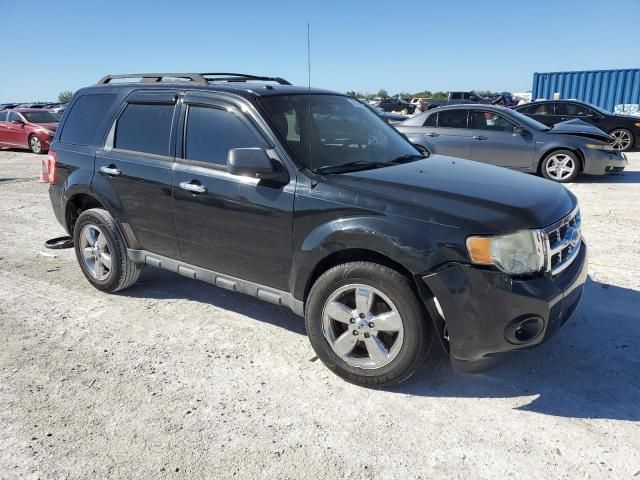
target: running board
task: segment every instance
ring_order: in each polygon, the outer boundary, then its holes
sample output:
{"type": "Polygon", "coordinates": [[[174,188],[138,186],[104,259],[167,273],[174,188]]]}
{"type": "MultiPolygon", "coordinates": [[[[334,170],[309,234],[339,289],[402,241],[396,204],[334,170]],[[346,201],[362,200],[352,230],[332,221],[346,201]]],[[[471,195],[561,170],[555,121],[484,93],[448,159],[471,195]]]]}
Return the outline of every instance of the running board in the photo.
{"type": "Polygon", "coordinates": [[[206,269],[179,261],[143,250],[127,249],[129,259],[136,263],[146,264],[158,268],[168,270],[193,279],[201,280],[225,289],[250,295],[264,301],[275,304],[289,307],[296,314],[304,316],[304,305],[302,301],[295,299],[291,293],[275,289],[248,281],[225,275],[206,269]]]}

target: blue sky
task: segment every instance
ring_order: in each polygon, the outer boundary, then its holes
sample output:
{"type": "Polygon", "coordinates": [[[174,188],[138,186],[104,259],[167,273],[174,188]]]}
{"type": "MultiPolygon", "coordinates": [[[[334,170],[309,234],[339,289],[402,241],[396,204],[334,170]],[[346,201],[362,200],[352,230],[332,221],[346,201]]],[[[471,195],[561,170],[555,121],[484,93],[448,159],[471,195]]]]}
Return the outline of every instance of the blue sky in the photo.
{"type": "Polygon", "coordinates": [[[326,0],[313,2],[272,0],[259,2],[198,0],[175,2],[131,0],[79,1],[0,0],[3,38],[0,59],[0,101],[55,100],[61,90],[74,90],[93,83],[104,74],[145,71],[231,71],[282,76],[297,84],[306,84],[306,23],[311,22],[312,85],[340,91],[353,90],[374,92],[383,87],[391,93],[402,91],[476,89],[523,91],[531,89],[533,71],[623,68],[640,67],[640,44],[637,33],[640,22],[640,0],[510,0],[476,1],[466,0],[340,1],[326,0]]]}

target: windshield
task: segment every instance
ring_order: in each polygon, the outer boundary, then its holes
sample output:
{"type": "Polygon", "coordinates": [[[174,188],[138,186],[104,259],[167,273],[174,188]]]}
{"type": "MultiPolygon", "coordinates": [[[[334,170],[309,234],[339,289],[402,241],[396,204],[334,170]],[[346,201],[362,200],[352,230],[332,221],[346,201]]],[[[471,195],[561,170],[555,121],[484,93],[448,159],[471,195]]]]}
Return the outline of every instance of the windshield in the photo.
{"type": "Polygon", "coordinates": [[[35,112],[20,112],[25,117],[28,122],[33,123],[54,123],[59,121],[56,118],[51,112],[47,111],[39,111],[35,112]]]}
{"type": "Polygon", "coordinates": [[[361,169],[389,165],[395,162],[422,157],[415,147],[392,127],[368,108],[353,98],[340,95],[304,94],[265,97],[260,101],[271,118],[279,133],[285,140],[287,144],[305,166],[315,172],[337,173],[341,171],[361,169]]]}

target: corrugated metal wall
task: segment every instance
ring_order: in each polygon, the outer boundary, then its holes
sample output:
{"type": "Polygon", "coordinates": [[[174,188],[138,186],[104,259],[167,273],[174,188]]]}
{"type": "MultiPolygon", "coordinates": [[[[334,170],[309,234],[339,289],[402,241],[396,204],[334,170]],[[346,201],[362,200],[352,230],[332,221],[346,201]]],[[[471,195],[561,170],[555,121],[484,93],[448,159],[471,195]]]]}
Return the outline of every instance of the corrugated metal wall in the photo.
{"type": "Polygon", "coordinates": [[[534,73],[533,80],[532,99],[553,99],[555,92],[560,93],[560,99],[575,99],[585,101],[599,106],[611,112],[616,104],[640,104],[640,69],[621,69],[619,70],[610,70],[534,73]]]}

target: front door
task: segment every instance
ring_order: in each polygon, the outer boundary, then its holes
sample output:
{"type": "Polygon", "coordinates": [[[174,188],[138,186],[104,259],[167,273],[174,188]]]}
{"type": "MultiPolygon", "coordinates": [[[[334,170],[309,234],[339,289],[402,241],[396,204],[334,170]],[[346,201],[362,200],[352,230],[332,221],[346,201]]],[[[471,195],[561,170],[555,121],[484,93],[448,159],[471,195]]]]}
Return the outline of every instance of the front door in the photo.
{"type": "Polygon", "coordinates": [[[514,130],[516,125],[503,116],[493,111],[485,110],[471,110],[471,125],[473,129],[473,140],[471,148],[471,160],[521,170],[530,170],[533,164],[535,152],[535,145],[534,138],[531,132],[525,131],[519,134],[514,130]]]}
{"type": "Polygon", "coordinates": [[[28,145],[26,126],[24,118],[16,112],[12,112],[9,113],[6,125],[6,132],[5,136],[7,140],[8,145],[24,147],[28,145]]]}
{"type": "Polygon", "coordinates": [[[184,99],[177,156],[173,174],[173,185],[176,229],[184,262],[255,283],[287,291],[291,264],[292,238],[292,217],[295,183],[277,187],[252,178],[233,175],[227,172],[226,163],[228,151],[233,148],[255,147],[268,149],[272,147],[263,130],[234,104],[224,99],[202,94],[187,94],[184,99]]]}
{"type": "Polygon", "coordinates": [[[104,148],[96,152],[93,188],[100,192],[109,192],[109,202],[117,211],[123,229],[131,229],[139,244],[130,247],[142,249],[179,260],[179,254],[174,222],[172,192],[172,167],[175,149],[173,133],[174,116],[177,95],[173,92],[140,92],[131,95],[113,126],[104,148]]]}

